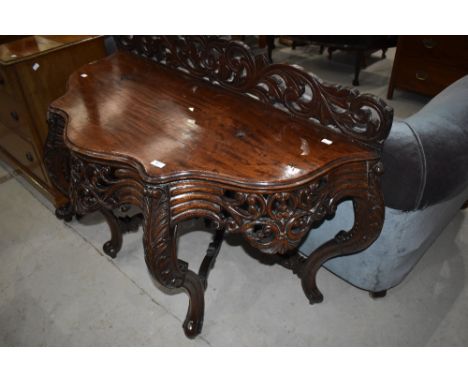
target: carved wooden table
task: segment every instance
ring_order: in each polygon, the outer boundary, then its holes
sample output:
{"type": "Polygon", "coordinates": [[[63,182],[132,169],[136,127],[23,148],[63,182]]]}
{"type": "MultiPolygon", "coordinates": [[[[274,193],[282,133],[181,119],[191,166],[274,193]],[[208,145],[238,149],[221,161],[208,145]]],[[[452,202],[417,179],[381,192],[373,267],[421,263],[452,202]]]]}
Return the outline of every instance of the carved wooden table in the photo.
{"type": "Polygon", "coordinates": [[[111,239],[104,246],[104,251],[114,258],[122,244],[122,233],[142,223],[145,258],[148,268],[160,284],[169,288],[181,288],[189,294],[189,307],[183,327],[188,338],[200,333],[203,322],[206,279],[218,252],[224,233],[239,233],[253,246],[268,254],[281,255],[300,276],[305,294],[311,303],[321,302],[323,298],[316,285],[316,273],[323,263],[334,256],[354,253],[369,246],[380,233],[384,217],[384,209],[379,180],[382,167],[380,160],[381,146],[390,129],[393,111],[379,99],[370,95],[361,95],[356,90],[325,84],[299,68],[285,65],[269,65],[263,56],[255,57],[243,43],[212,38],[139,36],[117,38],[121,50],[113,56],[85,66],[71,76],[67,93],[51,105],[49,113],[49,134],[45,149],[45,163],[54,185],[69,199],[69,203],[56,211],[57,217],[66,219],[101,210],[111,227],[111,239]],[[183,220],[203,217],[214,224],[217,232],[198,273],[188,269],[188,264],[178,259],[176,245],[177,227],[183,220]],[[337,204],[345,198],[354,200],[355,226],[348,232],[341,232],[306,258],[294,257],[295,250],[311,227],[334,214],[337,204]],[[139,207],[141,214],[123,219],[117,218],[112,210],[128,205],[139,207]]]}

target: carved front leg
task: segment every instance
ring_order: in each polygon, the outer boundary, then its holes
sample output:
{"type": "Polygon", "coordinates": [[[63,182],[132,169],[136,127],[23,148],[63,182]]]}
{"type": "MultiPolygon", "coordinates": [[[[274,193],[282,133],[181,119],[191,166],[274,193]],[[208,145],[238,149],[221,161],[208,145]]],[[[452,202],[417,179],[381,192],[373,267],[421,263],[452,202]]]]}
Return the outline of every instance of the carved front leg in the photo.
{"type": "Polygon", "coordinates": [[[309,256],[299,273],[302,281],[302,286],[305,293],[311,304],[318,303],[323,301],[323,296],[317,287],[316,282],[316,275],[321,266],[328,260],[336,256],[352,254],[363,250],[370,246],[377,238],[381,231],[384,220],[384,205],[379,182],[376,174],[382,171],[381,165],[377,164],[370,174],[369,189],[359,188],[352,191],[348,196],[353,199],[354,212],[355,216],[354,224],[350,231],[341,231],[331,240],[327,242],[320,247],[309,256]]]}
{"type": "Polygon", "coordinates": [[[170,219],[170,208],[168,190],[162,187],[148,186],[145,190],[143,206],[143,223],[145,258],[146,263],[149,269],[158,282],[165,287],[173,289],[182,288],[189,294],[189,308],[183,326],[186,336],[192,338],[199,334],[202,328],[204,315],[204,287],[198,275],[185,267],[183,263],[177,259],[176,245],[177,231],[177,225],[171,226],[170,219]]]}

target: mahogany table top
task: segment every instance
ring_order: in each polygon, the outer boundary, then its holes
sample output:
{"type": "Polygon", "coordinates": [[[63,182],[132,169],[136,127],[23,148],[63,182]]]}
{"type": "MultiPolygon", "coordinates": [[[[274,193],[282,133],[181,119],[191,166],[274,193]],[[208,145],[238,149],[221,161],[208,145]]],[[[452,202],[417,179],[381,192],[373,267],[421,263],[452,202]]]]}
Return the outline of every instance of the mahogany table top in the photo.
{"type": "Polygon", "coordinates": [[[247,96],[235,93],[205,81],[191,77],[180,71],[175,71],[125,52],[119,52],[111,57],[86,65],[70,77],[67,94],[53,102],[52,106],[66,113],[68,120],[65,136],[66,144],[75,151],[96,157],[101,157],[131,164],[146,176],[163,181],[198,178],[224,181],[233,184],[254,186],[277,185],[305,182],[313,175],[344,163],[359,160],[371,160],[378,157],[375,151],[315,123],[292,117],[283,111],[257,101],[247,96]],[[323,143],[323,139],[330,140],[331,144],[323,143]]]}

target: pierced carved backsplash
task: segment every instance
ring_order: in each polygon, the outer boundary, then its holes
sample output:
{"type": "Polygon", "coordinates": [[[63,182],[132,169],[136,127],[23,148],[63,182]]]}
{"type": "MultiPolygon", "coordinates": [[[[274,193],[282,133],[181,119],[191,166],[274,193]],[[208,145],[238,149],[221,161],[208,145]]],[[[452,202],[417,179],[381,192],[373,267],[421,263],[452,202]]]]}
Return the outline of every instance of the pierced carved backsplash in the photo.
{"type": "Polygon", "coordinates": [[[325,83],[312,74],[297,66],[281,64],[268,64],[266,56],[254,54],[243,42],[231,41],[215,37],[197,36],[118,36],[116,40],[119,48],[169,67],[183,71],[198,78],[206,80],[230,90],[252,96],[262,102],[282,109],[295,117],[314,120],[327,127],[339,131],[352,139],[380,149],[391,128],[394,110],[378,97],[368,94],[360,94],[357,89],[325,83]]]}

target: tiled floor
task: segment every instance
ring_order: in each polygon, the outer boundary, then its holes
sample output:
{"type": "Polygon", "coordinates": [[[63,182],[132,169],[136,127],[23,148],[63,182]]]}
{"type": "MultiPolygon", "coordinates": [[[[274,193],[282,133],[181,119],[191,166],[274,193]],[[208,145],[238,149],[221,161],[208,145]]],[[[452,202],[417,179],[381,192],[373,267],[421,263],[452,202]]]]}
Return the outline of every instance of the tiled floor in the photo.
{"type": "MultiPolygon", "coordinates": [[[[0,168],[0,345],[14,346],[55,345],[75,346],[90,345],[151,345],[155,346],[264,345],[355,345],[468,345],[468,287],[465,280],[468,269],[468,211],[459,213],[404,282],[390,291],[385,299],[371,300],[367,293],[351,286],[323,269],[319,272],[318,281],[326,299],[322,304],[312,306],[307,303],[300,286],[299,279],[281,267],[259,264],[235,238],[224,243],[215,268],[211,273],[206,298],[206,313],[203,333],[195,340],[186,340],[181,327],[188,301],[184,294],[167,295],[152,281],[144,263],[140,232],[125,235],[123,249],[114,261],[102,253],[101,246],[109,237],[108,228],[99,215],[91,215],[79,222],[65,224],[54,217],[51,205],[17,175],[8,179],[7,170],[0,168]]],[[[275,51],[275,61],[297,62],[329,81],[351,83],[353,69],[347,64],[348,56],[337,53],[332,62],[314,53],[313,48],[292,49],[284,48],[275,51]]],[[[210,240],[209,232],[196,230],[196,224],[186,226],[179,243],[179,254],[196,269],[210,240]]],[[[392,59],[373,62],[361,75],[362,90],[384,96],[392,59]]],[[[397,92],[393,103],[397,116],[405,117],[421,107],[427,99],[413,95],[397,92]]]]}

